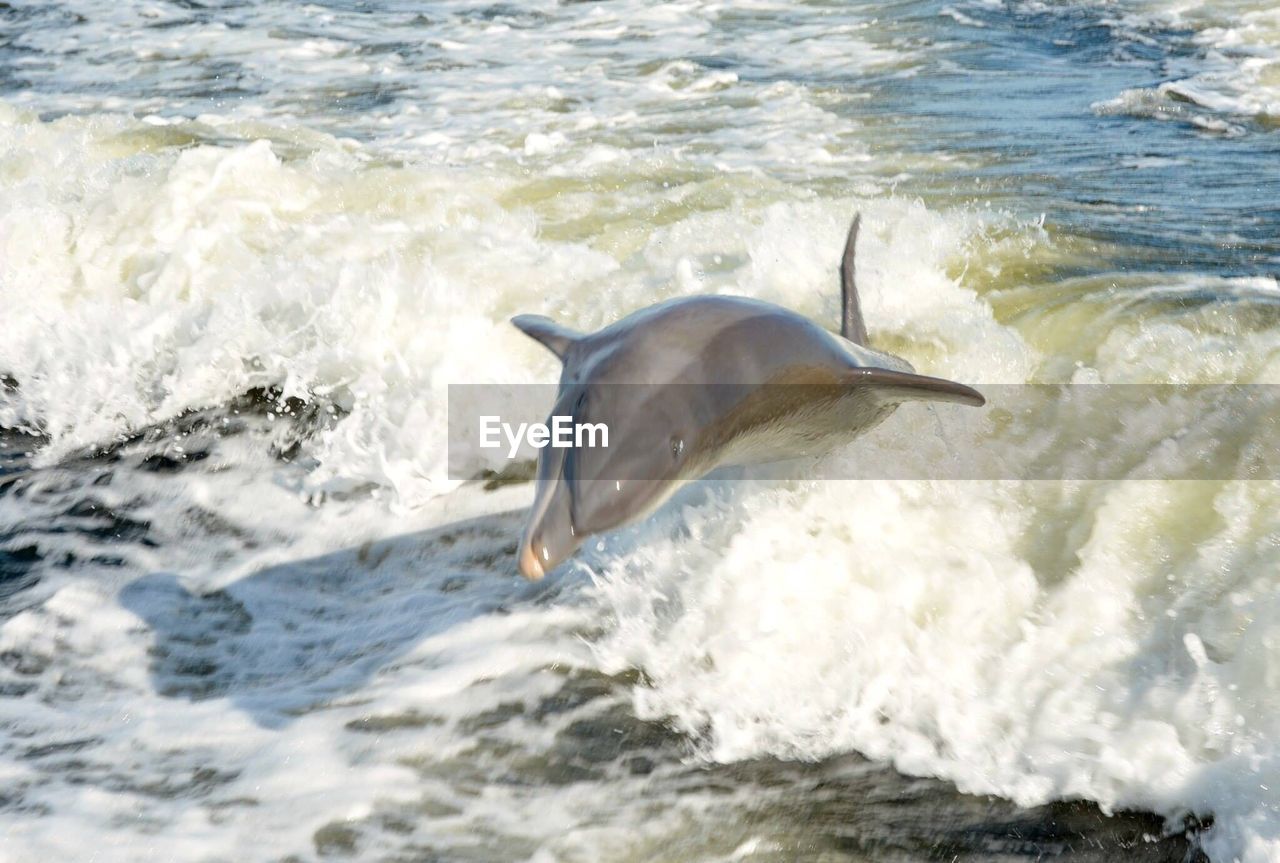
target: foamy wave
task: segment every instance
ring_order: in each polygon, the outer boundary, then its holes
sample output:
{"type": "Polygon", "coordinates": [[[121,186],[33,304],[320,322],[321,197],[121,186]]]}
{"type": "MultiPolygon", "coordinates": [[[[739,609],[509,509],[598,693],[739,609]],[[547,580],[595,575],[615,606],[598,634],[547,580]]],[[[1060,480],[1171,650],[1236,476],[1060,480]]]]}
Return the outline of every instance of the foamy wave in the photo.
{"type": "Polygon", "coordinates": [[[641,666],[653,683],[635,696],[641,716],[668,717],[704,741],[708,758],[730,760],[768,755],[813,759],[852,749],[892,762],[904,772],[949,777],[964,791],[1000,794],[1028,805],[1077,796],[1114,807],[1146,807],[1178,821],[1190,812],[1215,816],[1207,847],[1215,860],[1270,861],[1280,849],[1270,802],[1280,777],[1280,695],[1280,607],[1275,600],[1280,553],[1280,486],[1273,483],[1093,483],[1047,488],[1032,484],[832,483],[726,498],[683,510],[687,540],[669,523],[648,532],[638,548],[606,570],[596,589],[618,622],[600,650],[607,668],[641,666]]]}
{"type": "Polygon", "coordinates": [[[8,113],[0,124],[0,143],[7,166],[0,214],[1,278],[6,307],[0,366],[20,383],[18,397],[7,407],[4,424],[30,427],[49,438],[46,459],[98,444],[199,407],[222,404],[254,388],[277,388],[281,399],[321,400],[347,415],[316,444],[321,477],[345,484],[368,482],[394,487],[411,502],[443,476],[443,391],[449,381],[527,380],[550,369],[504,321],[533,297],[582,289],[617,267],[612,258],[578,245],[541,242],[529,214],[500,207],[503,180],[439,170],[381,167],[331,139],[302,157],[283,159],[266,140],[229,148],[207,145],[150,152],[154,138],[180,131],[171,126],[153,134],[134,123],[104,118],[44,124],[8,113]],[[478,344],[503,345],[505,349],[476,351],[478,344]]]}
{"type": "MultiPolygon", "coordinates": [[[[444,388],[453,381],[552,381],[556,363],[505,323],[514,312],[544,312],[589,329],[664,297],[697,292],[750,293],[834,324],[838,300],[833,267],[851,210],[865,211],[859,271],[873,340],[926,370],[984,384],[1043,379],[1276,381],[1276,329],[1216,313],[1216,304],[1274,293],[1274,281],[1109,276],[1052,286],[1017,314],[992,311],[1001,291],[1034,290],[1005,277],[1050,238],[1041,229],[1004,220],[889,198],[806,200],[747,171],[689,170],[679,188],[664,188],[673,158],[602,150],[585,164],[560,140],[525,137],[524,146],[558,163],[534,179],[513,166],[463,169],[385,164],[376,152],[326,136],[266,124],[150,123],[100,116],[45,123],[7,110],[0,120],[0,286],[5,304],[0,369],[18,381],[0,422],[38,428],[48,439],[45,461],[259,387],[335,408],[335,419],[302,452],[311,491],[371,484],[415,509],[419,528],[460,518],[443,476],[444,388]],[[1201,319],[1161,295],[1206,295],[1201,319]]],[[[1026,803],[1065,797],[1216,817],[1207,842],[1216,859],[1264,860],[1279,849],[1266,790],[1276,787],[1280,611],[1274,602],[1280,491],[1274,483],[872,484],[777,483],[687,494],[653,521],[602,540],[586,559],[600,578],[585,610],[532,610],[518,621],[490,614],[421,649],[449,655],[388,676],[422,683],[416,697],[461,720],[503,705],[509,686],[533,699],[560,685],[534,666],[580,656],[577,630],[602,610],[613,618],[595,653],[603,671],[640,668],[651,683],[635,692],[643,716],[671,718],[722,761],[771,753],[810,759],[851,749],[1026,803]],[[496,671],[501,677],[473,703],[449,700],[496,671]]],[[[186,588],[152,577],[129,594],[131,612],[97,613],[111,590],[74,584],[0,628],[5,645],[36,645],[64,617],[77,634],[70,662],[119,685],[167,724],[159,738],[187,745],[187,728],[215,729],[243,705],[207,703],[191,711],[150,692],[136,620],[179,621],[186,588]]],[[[270,527],[296,544],[217,566],[197,563],[201,548],[172,554],[222,587],[256,571],[234,595],[273,620],[272,584],[309,584],[311,564],[272,573],[270,557],[319,556],[388,531],[380,504],[302,513],[297,497],[272,487],[270,527]]],[[[260,453],[232,472],[153,495],[160,530],[199,502],[235,525],[253,525],[270,459],[260,453]]],[[[281,808],[227,818],[280,830],[282,847],[370,799],[317,783],[306,821],[281,808]]],[[[288,746],[240,717],[234,728],[270,757],[238,786],[281,788],[298,777],[288,746]]],[[[506,540],[485,536],[456,551],[452,534],[432,548],[449,562],[429,573],[444,595],[452,566],[499,570],[506,540]]],[[[300,682],[248,706],[272,719],[331,696],[324,680],[300,682]]],[[[363,756],[317,712],[297,723],[338,769],[363,756]]],[[[913,450],[923,414],[905,407],[859,451],[913,450]]],[[[383,586],[409,603],[422,551],[408,542],[383,586]]],[[[322,663],[338,676],[360,655],[359,626],[322,663]]],[[[73,822],[91,836],[130,802],[113,798],[73,822]]],[[[91,709],[73,718],[103,732],[118,760],[130,740],[91,709]]],[[[357,774],[397,798],[409,787],[401,767],[357,774]]],[[[314,566],[336,578],[364,572],[364,551],[314,566]]],[[[358,625],[384,621],[377,591],[359,590],[358,625]]],[[[920,457],[978,432],[946,421],[920,457]]],[[[189,809],[158,803],[170,833],[190,827],[189,809]]],[[[383,680],[357,695],[414,707],[383,680]]],[[[398,651],[420,633],[400,607],[398,651]]],[[[503,538],[518,527],[510,517],[478,529],[503,538]]],[[[471,507],[518,506],[518,489],[471,507]]],[[[432,740],[461,749],[452,725],[432,740]]],[[[242,657],[226,673],[262,672],[242,657]]],[[[245,747],[218,756],[241,769],[245,747]]],[[[23,836],[31,848],[57,839],[23,836]]]]}
{"type": "MultiPolygon", "coordinates": [[[[343,490],[362,485],[389,488],[407,505],[452,486],[445,477],[445,390],[449,383],[553,381],[555,362],[506,323],[517,312],[547,312],[582,328],[596,328],[630,311],[671,295],[723,290],[775,300],[825,320],[837,319],[831,263],[853,203],[768,203],[754,212],[700,207],[701,187],[758,187],[754,177],[711,173],[685,187],[682,217],[666,227],[646,228],[623,212],[580,241],[540,238],[537,212],[503,203],[522,198],[527,180],[501,172],[386,166],[356,145],[317,135],[291,147],[266,140],[220,147],[206,142],[214,133],[201,123],[152,125],[107,117],[43,122],[9,111],[0,120],[0,144],[7,167],[0,216],[5,317],[0,369],[19,383],[0,420],[46,436],[45,460],[112,441],[195,408],[222,405],[253,389],[278,390],[281,409],[291,398],[322,406],[337,418],[308,446],[313,491],[343,490]],[[611,234],[637,251],[625,263],[591,246],[611,234]],[[196,143],[184,149],[163,146],[177,137],[196,143]]],[[[885,337],[951,345],[957,371],[1022,381],[1029,367],[1018,339],[994,322],[987,306],[941,273],[978,220],[935,215],[918,204],[870,204],[865,254],[869,312],[885,337]],[[970,350],[974,330],[988,333],[981,351],[970,350]]],[[[663,158],[607,168],[622,193],[647,189],[663,158]]],[[[225,126],[217,135],[261,130],[225,126]]]]}
{"type": "Polygon", "coordinates": [[[188,119],[213,114],[242,123],[305,124],[341,137],[351,136],[408,157],[454,164],[521,158],[542,166],[557,164],[556,147],[601,145],[615,154],[660,146],[737,168],[835,176],[864,155],[847,118],[834,110],[830,92],[814,98],[805,82],[841,80],[850,73],[915,66],[924,51],[879,35],[869,11],[854,7],[796,7],[783,27],[753,26],[751,10],[740,17],[718,2],[699,1],[658,6],[634,0],[604,6],[547,1],[475,7],[468,3],[440,3],[427,15],[411,7],[338,7],[309,4],[247,4],[210,10],[125,2],[106,7],[89,0],[22,4],[22,46],[39,61],[24,64],[7,97],[53,114],[115,112],[188,119]],[[98,86],[104,76],[115,79],[111,89],[98,86]]]}
{"type": "Polygon", "coordinates": [[[1251,2],[1232,5],[1227,11],[1215,4],[1194,2],[1144,4],[1124,17],[1125,22],[1193,30],[1192,42],[1203,52],[1193,73],[1153,87],[1131,90],[1095,106],[1098,111],[1188,121],[1209,131],[1237,135],[1246,131],[1237,123],[1210,115],[1231,115],[1264,119],[1280,117],[1280,11],[1272,4],[1251,2]]]}

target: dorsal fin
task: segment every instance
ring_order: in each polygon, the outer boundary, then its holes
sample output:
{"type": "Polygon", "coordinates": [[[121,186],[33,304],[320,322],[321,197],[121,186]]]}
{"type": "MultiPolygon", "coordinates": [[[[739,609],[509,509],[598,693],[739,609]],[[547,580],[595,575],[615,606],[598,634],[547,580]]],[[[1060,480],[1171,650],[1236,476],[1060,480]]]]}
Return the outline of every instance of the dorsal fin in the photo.
{"type": "Polygon", "coordinates": [[[840,277],[842,297],[842,310],[841,333],[843,337],[859,345],[865,345],[867,341],[867,334],[861,312],[855,277],[855,254],[861,216],[858,212],[854,217],[848,234],[840,265],[840,277]]]}
{"type": "Polygon", "coordinates": [[[540,315],[522,314],[511,319],[511,323],[527,335],[541,343],[562,360],[572,343],[582,335],[557,323],[548,317],[540,315]]]}

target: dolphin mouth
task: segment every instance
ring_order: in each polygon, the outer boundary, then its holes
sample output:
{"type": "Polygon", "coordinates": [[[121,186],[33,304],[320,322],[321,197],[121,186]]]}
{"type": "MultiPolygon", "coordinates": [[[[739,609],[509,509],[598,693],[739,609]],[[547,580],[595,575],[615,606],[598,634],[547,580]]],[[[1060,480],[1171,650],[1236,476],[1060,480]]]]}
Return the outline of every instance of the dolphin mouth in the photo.
{"type": "Polygon", "coordinates": [[[523,577],[530,581],[539,581],[545,576],[545,570],[534,549],[534,544],[530,542],[522,543],[518,564],[519,571],[523,577]]]}
{"type": "Polygon", "coordinates": [[[571,503],[572,492],[561,475],[568,450],[561,449],[553,451],[545,450],[539,461],[539,474],[534,498],[520,542],[518,554],[518,569],[525,578],[536,582],[573,554],[581,542],[574,524],[571,503]]]}
{"type": "Polygon", "coordinates": [[[550,542],[540,531],[529,531],[522,539],[519,549],[518,568],[522,576],[530,581],[539,581],[548,573],[573,555],[581,543],[574,530],[570,529],[566,532],[552,531],[550,542]]]}

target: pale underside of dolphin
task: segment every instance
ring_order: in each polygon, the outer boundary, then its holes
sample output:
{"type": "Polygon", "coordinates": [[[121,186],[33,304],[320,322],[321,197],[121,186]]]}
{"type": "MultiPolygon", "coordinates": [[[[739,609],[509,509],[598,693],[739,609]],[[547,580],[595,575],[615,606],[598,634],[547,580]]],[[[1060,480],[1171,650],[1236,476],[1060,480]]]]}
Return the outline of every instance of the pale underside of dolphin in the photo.
{"type": "Polygon", "coordinates": [[[747,298],[705,295],[675,299],[642,309],[590,335],[574,332],[543,316],[519,315],[511,323],[555,353],[564,362],[553,416],[572,416],[575,423],[604,423],[609,429],[609,447],[543,448],[538,460],[535,498],[519,548],[519,569],[533,581],[570,556],[587,538],[644,517],[666,501],[681,485],[722,466],[752,464],[829,452],[875,426],[905,400],[947,401],[981,407],[985,400],[975,389],[948,380],[915,374],[907,361],[869,348],[856,290],[854,260],[860,216],[854,216],[841,262],[842,320],[840,336],[781,306],[747,298]]]}

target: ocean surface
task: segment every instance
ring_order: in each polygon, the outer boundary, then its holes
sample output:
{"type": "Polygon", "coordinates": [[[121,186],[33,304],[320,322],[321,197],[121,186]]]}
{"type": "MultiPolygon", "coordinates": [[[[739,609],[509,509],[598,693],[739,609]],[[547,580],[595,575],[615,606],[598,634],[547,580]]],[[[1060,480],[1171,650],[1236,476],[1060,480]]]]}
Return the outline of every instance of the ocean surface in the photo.
{"type": "MultiPolygon", "coordinates": [[[[659,299],[714,291],[770,299],[837,327],[836,263],[851,213],[864,213],[859,270],[871,342],[928,372],[975,384],[1280,384],[1280,9],[1270,0],[897,0],[885,2],[246,2],[239,0],[0,1],[0,859],[7,861],[760,861],[1280,861],[1280,484],[1225,467],[1218,480],[1151,480],[1204,459],[1245,459],[1267,417],[1197,435],[1198,412],[1154,404],[1142,434],[1108,433],[1097,445],[1127,467],[1108,481],[839,481],[761,476],[694,484],[648,521],[605,535],[539,585],[518,579],[514,553],[532,485],[448,479],[446,413],[448,385],[552,383],[556,360],[506,322],[528,311],[591,330],[659,299]]],[[[927,460],[945,449],[958,419],[907,405],[851,452],[927,460]]],[[[1050,418],[1032,440],[975,411],[962,446],[1052,458],[1091,430],[1050,418]]]]}

